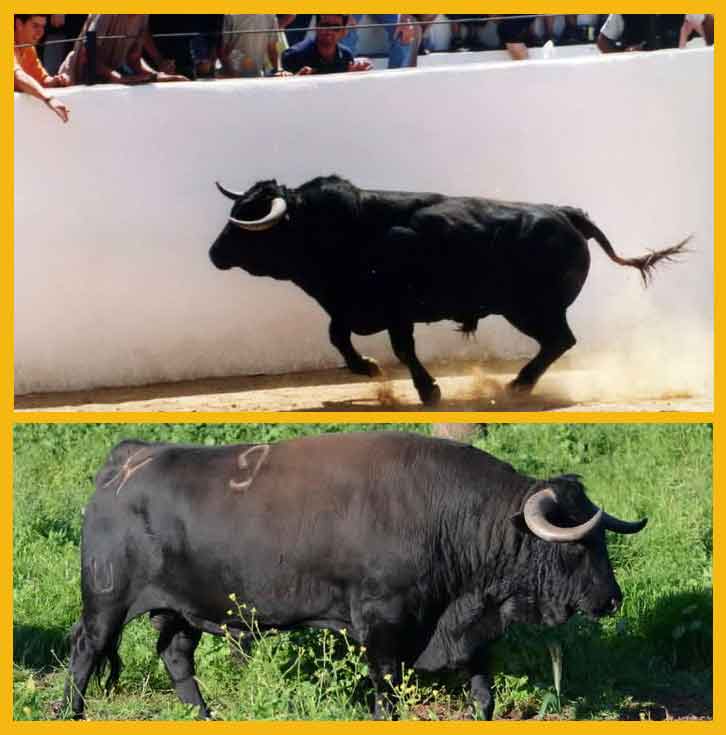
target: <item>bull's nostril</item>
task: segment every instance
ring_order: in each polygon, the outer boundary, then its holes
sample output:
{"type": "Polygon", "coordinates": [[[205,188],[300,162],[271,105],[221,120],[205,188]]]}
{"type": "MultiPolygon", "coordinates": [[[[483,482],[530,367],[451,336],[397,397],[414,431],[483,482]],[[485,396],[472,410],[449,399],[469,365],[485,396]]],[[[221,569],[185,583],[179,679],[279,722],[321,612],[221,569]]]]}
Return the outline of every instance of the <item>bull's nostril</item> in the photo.
{"type": "Polygon", "coordinates": [[[617,612],[620,606],[620,599],[616,597],[613,597],[610,602],[610,611],[613,613],[617,612]]]}

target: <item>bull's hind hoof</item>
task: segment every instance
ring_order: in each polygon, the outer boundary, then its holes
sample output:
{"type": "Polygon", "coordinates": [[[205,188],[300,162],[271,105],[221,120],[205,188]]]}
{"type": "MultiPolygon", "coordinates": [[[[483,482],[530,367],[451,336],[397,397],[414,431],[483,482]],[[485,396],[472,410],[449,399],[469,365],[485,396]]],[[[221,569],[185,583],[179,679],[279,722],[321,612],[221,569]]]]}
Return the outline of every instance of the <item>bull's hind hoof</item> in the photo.
{"type": "Polygon", "coordinates": [[[423,404],[428,407],[436,406],[440,402],[441,396],[441,392],[439,388],[435,383],[426,391],[423,390],[419,391],[420,397],[423,404]]]}
{"type": "Polygon", "coordinates": [[[528,383],[520,382],[516,379],[506,384],[506,389],[507,393],[513,396],[521,397],[529,395],[532,391],[534,386],[528,383]]]}
{"type": "Polygon", "coordinates": [[[361,357],[361,361],[349,366],[353,373],[369,377],[377,377],[381,375],[381,371],[376,361],[371,358],[365,357],[361,357]]]}

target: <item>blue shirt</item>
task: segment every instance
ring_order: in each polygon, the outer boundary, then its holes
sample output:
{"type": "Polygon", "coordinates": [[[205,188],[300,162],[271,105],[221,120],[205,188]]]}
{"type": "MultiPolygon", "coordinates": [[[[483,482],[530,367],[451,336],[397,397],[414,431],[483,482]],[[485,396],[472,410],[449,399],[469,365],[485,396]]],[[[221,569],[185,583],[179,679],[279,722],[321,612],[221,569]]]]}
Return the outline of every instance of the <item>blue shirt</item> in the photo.
{"type": "Polygon", "coordinates": [[[315,72],[320,74],[342,72],[348,71],[348,66],[354,59],[353,55],[347,47],[337,44],[335,54],[332,61],[325,61],[318,52],[315,38],[310,38],[292,46],[282,53],[282,65],[285,70],[296,74],[302,68],[309,65],[315,72]]]}

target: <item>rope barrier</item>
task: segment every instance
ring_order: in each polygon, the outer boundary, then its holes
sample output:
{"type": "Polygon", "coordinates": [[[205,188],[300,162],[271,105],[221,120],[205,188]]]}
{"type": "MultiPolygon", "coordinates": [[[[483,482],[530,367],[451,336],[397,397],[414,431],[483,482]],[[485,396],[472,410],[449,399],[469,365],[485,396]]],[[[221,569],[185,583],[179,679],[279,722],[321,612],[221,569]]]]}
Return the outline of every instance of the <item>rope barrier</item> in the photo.
{"type": "MultiPolygon", "coordinates": [[[[533,19],[555,17],[563,14],[535,14],[523,15],[489,15],[477,18],[447,19],[424,21],[414,19],[400,20],[395,22],[359,23],[342,26],[321,26],[313,25],[306,29],[295,29],[299,31],[313,32],[319,29],[334,30],[371,29],[404,26],[424,26],[460,24],[482,24],[492,21],[498,21],[514,19],[533,19]]],[[[247,29],[243,30],[198,32],[157,33],[150,34],[152,39],[188,37],[193,38],[201,36],[215,36],[220,37],[232,35],[267,34],[274,32],[269,29],[247,29]]],[[[82,35],[76,38],[46,41],[38,46],[47,46],[63,44],[74,44],[85,37],[82,35]]],[[[97,36],[97,41],[108,40],[119,40],[131,38],[139,38],[141,34],[136,35],[117,35],[97,36]]],[[[26,44],[15,44],[13,48],[23,48],[35,46],[27,42],[26,44]]],[[[285,32],[286,28],[279,28],[279,32],[285,32]]]]}

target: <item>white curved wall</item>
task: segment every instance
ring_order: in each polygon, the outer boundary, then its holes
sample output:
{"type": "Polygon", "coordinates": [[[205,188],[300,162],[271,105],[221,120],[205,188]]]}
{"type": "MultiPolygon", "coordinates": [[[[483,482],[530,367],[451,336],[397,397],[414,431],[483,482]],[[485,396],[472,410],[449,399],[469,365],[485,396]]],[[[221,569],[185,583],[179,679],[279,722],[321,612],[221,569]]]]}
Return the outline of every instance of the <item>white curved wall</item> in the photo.
{"type": "MultiPolygon", "coordinates": [[[[136,87],[77,87],[59,92],[72,110],[72,121],[64,127],[36,100],[15,94],[15,384],[17,393],[131,384],[205,376],[278,372],[342,364],[327,340],[327,319],[317,305],[292,285],[213,269],[206,251],[226,221],[229,203],[214,190],[216,178],[237,190],[270,176],[292,187],[318,174],[337,172],[362,187],[420,190],[577,205],[588,211],[620,253],[626,256],[670,244],[694,232],[693,253],[684,263],[659,271],[650,289],[642,290],[637,273],[613,265],[592,242],[592,273],[569,315],[580,351],[625,349],[651,335],[667,354],[701,366],[706,380],[711,376],[713,311],[713,49],[667,52],[288,79],[218,81],[136,87]]],[[[532,351],[534,344],[501,321],[481,321],[476,342],[464,342],[447,322],[416,329],[421,358],[523,355],[532,351]]],[[[355,340],[362,350],[386,362],[392,359],[385,335],[355,340]]]]}

